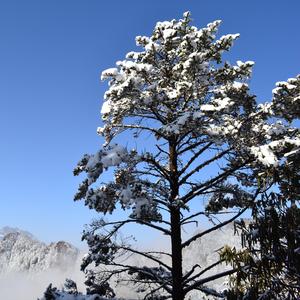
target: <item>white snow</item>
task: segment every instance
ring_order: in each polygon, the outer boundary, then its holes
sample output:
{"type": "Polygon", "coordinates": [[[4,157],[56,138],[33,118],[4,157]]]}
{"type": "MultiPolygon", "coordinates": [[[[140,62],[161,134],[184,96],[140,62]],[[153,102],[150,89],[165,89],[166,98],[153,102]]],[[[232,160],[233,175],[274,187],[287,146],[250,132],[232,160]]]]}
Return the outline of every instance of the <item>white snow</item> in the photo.
{"type": "Polygon", "coordinates": [[[117,76],[118,74],[119,73],[117,68],[111,68],[104,70],[101,75],[101,80],[105,80],[111,77],[117,76]]]}
{"type": "Polygon", "coordinates": [[[176,33],[176,30],[175,30],[171,28],[167,28],[169,29],[165,29],[163,32],[163,37],[165,40],[171,38],[169,37],[173,37],[176,33]]]}
{"type": "Polygon", "coordinates": [[[286,84],[286,88],[290,90],[292,90],[296,88],[297,88],[297,86],[290,84],[286,84]]]}
{"type": "Polygon", "coordinates": [[[299,149],[296,149],[287,153],[284,154],[285,157],[288,157],[294,154],[295,154],[300,151],[300,147],[299,149]]]}
{"type": "Polygon", "coordinates": [[[270,147],[270,145],[262,145],[262,146],[255,147],[257,146],[253,146],[250,148],[253,155],[255,155],[259,161],[265,165],[270,166],[277,166],[278,164],[278,160],[276,156],[273,152],[270,147]]]}
{"type": "Polygon", "coordinates": [[[289,90],[293,90],[297,88],[297,86],[291,83],[296,83],[296,81],[298,80],[294,79],[296,80],[295,82],[291,77],[287,82],[283,81],[276,82],[276,88],[273,89],[274,93],[279,93],[277,92],[283,89],[281,88],[285,88],[284,87],[289,90]]]}
{"type": "Polygon", "coordinates": [[[123,160],[123,156],[127,154],[127,149],[122,146],[117,144],[113,144],[111,145],[110,145],[106,148],[97,152],[96,154],[92,155],[90,155],[89,159],[86,165],[86,169],[88,172],[92,172],[96,169],[101,165],[101,167],[106,168],[119,165],[123,160]]]}
{"type": "Polygon", "coordinates": [[[242,67],[246,65],[251,66],[252,66],[256,63],[253,61],[249,61],[243,62],[239,60],[237,62],[237,66],[240,67],[242,67]]]}
{"type": "Polygon", "coordinates": [[[212,104],[205,104],[200,106],[200,110],[203,111],[220,111],[224,109],[229,108],[234,102],[228,97],[224,97],[226,98],[219,98],[215,99],[210,102],[212,104]]]}
{"type": "Polygon", "coordinates": [[[106,101],[104,101],[101,109],[101,114],[106,114],[110,113],[111,107],[110,101],[108,100],[106,101]]]}
{"type": "Polygon", "coordinates": [[[281,87],[277,87],[273,89],[272,90],[273,95],[274,94],[278,94],[279,92],[282,88],[281,87]]]}
{"type": "Polygon", "coordinates": [[[241,34],[226,34],[228,35],[223,35],[220,39],[221,41],[229,39],[233,39],[233,40],[237,39],[240,35],[241,34]]]}
{"type": "Polygon", "coordinates": [[[249,86],[247,84],[242,82],[234,81],[232,85],[232,87],[236,89],[240,89],[244,87],[245,87],[249,86]]]}
{"type": "Polygon", "coordinates": [[[101,158],[101,163],[102,163],[104,168],[107,168],[112,166],[116,166],[120,164],[123,160],[123,155],[125,155],[127,154],[127,150],[123,146],[116,144],[109,146],[108,148],[103,154],[101,158]]]}

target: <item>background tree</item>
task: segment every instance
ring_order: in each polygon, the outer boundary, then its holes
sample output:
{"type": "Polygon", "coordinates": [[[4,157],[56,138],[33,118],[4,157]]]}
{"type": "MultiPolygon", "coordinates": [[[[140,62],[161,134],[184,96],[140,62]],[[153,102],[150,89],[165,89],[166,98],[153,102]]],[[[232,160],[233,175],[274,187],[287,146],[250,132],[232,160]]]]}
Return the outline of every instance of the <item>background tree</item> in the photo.
{"type": "MultiPolygon", "coordinates": [[[[216,21],[201,29],[191,26],[190,14],[186,12],[181,20],[157,23],[150,37],[138,36],[135,41],[142,51],[128,53],[125,60],[117,62],[117,67],[102,72],[102,79],[109,79],[109,88],[105,94],[105,101],[102,108],[103,127],[98,129],[98,133],[106,138],[104,147],[94,155],[84,155],[74,171],[75,175],[86,171],[87,177],[79,187],[75,200],[83,199],[88,207],[102,214],[109,214],[120,208],[130,212],[127,218],[117,221],[106,221],[102,219],[93,222],[83,233],[83,239],[88,242],[89,252],[82,264],[83,271],[92,263],[100,267],[103,283],[113,278],[134,282],[144,292],[147,299],[167,299],[182,300],[191,290],[198,290],[216,297],[225,297],[225,293],[208,288],[206,284],[216,279],[245,270],[250,260],[241,259],[226,271],[207,274],[229,257],[224,249],[219,260],[208,266],[195,265],[189,270],[183,269],[182,256],[183,250],[201,237],[221,228],[229,223],[239,219],[248,208],[255,208],[272,185],[269,180],[286,161],[285,153],[299,149],[299,131],[288,124],[275,119],[285,113],[280,101],[272,104],[257,105],[254,96],[249,93],[247,82],[254,63],[238,61],[236,66],[222,60],[222,53],[229,50],[239,34],[229,34],[216,39],[216,33],[221,21],[216,21]],[[168,237],[170,241],[170,252],[144,251],[117,235],[121,229],[133,223],[139,226],[146,226],[168,237]],[[182,240],[182,232],[184,225],[206,218],[215,221],[211,227],[182,240]],[[124,257],[129,254],[141,255],[154,263],[153,267],[142,267],[131,264],[124,257]],[[114,142],[121,139],[143,140],[143,145],[131,150],[114,142]],[[114,176],[110,182],[97,184],[102,173],[109,168],[113,168],[114,176]],[[202,199],[209,199],[205,208],[202,204],[202,199]],[[219,214],[223,216],[221,220],[216,219],[219,214]]],[[[291,83],[286,93],[294,90],[296,86],[291,83]]],[[[245,253],[236,253],[236,258],[245,257],[245,253]]]]}
{"type": "MultiPolygon", "coordinates": [[[[241,258],[247,261],[247,268],[240,268],[234,279],[235,288],[231,292],[232,299],[299,299],[300,295],[300,210],[299,206],[300,196],[300,156],[299,129],[290,129],[290,133],[298,147],[291,147],[281,148],[282,153],[277,153],[277,157],[281,157],[276,170],[260,166],[260,184],[264,186],[264,192],[252,207],[252,220],[248,222],[238,222],[238,227],[242,229],[243,243],[248,254],[241,258]]],[[[271,103],[265,105],[269,112],[270,117],[283,119],[286,124],[292,123],[296,124],[299,118],[300,98],[300,75],[296,78],[292,78],[285,82],[278,82],[276,87],[273,91],[273,98],[271,103]]],[[[232,249],[228,249],[222,254],[233,264],[239,264],[241,260],[232,256],[232,249]]],[[[284,134],[281,141],[277,140],[273,145],[284,142],[288,137],[284,134]]]]}

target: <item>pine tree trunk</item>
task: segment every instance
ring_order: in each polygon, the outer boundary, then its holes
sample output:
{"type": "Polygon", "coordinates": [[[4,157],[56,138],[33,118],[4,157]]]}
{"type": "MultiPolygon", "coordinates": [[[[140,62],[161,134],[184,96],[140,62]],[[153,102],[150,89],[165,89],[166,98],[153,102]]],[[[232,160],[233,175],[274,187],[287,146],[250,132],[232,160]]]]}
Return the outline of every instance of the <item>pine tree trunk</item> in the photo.
{"type": "Polygon", "coordinates": [[[172,248],[172,275],[173,287],[172,300],[183,300],[184,298],[182,287],[182,258],[181,241],[181,237],[180,214],[180,209],[173,208],[171,214],[171,230],[172,234],[171,238],[172,248]]]}
{"type": "MultiPolygon", "coordinates": [[[[173,288],[172,297],[173,300],[183,300],[184,298],[182,282],[182,260],[181,235],[180,212],[180,208],[176,204],[171,207],[171,234],[172,268],[172,284],[173,288]]],[[[171,188],[170,200],[172,203],[176,202],[179,192],[178,177],[177,158],[176,147],[175,143],[170,143],[169,149],[170,157],[170,163],[169,163],[171,179],[170,182],[170,190],[171,188]]]]}

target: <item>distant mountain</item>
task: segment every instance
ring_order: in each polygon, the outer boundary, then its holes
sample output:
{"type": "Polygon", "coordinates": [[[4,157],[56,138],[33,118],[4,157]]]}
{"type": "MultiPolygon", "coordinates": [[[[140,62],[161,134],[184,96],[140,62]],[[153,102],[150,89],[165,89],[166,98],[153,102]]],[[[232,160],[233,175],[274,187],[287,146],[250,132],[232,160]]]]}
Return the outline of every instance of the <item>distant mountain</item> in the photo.
{"type": "Polygon", "coordinates": [[[3,238],[3,237],[10,233],[18,232],[26,235],[32,238],[33,240],[34,238],[34,237],[30,232],[22,230],[18,228],[6,226],[2,228],[0,228],[0,242],[3,238]]]}
{"type": "Polygon", "coordinates": [[[19,229],[17,228],[5,227],[0,230],[0,273],[17,272],[34,272],[45,271],[51,269],[57,269],[63,271],[72,267],[77,259],[79,254],[79,250],[67,242],[61,241],[47,245],[44,243],[37,240],[31,233],[19,229]]]}

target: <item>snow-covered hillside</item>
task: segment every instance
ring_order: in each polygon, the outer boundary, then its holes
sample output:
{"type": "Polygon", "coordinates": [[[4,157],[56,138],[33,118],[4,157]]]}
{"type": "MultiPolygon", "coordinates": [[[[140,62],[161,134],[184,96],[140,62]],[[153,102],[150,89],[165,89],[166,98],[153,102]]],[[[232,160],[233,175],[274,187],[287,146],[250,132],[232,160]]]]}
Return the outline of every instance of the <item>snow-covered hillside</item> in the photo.
{"type": "Polygon", "coordinates": [[[28,237],[32,237],[30,238],[34,239],[34,237],[30,232],[22,230],[21,229],[7,226],[6,226],[2,228],[0,228],[0,242],[4,237],[5,236],[10,233],[18,232],[28,236],[28,237]]]}
{"type": "Polygon", "coordinates": [[[34,238],[32,234],[22,230],[8,227],[4,227],[0,232],[0,273],[19,272],[39,272],[51,269],[55,269],[63,271],[73,267],[76,260],[79,254],[79,250],[67,242],[61,241],[47,245],[34,238]]]}

